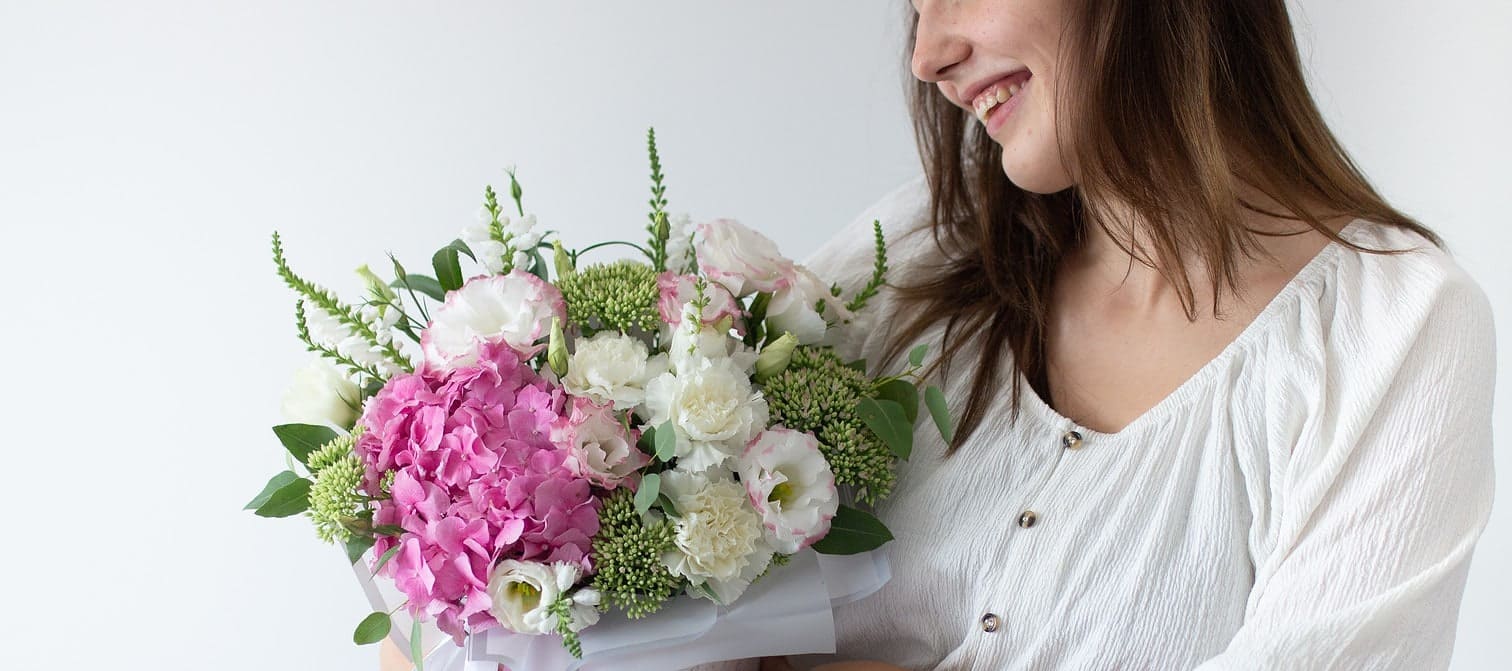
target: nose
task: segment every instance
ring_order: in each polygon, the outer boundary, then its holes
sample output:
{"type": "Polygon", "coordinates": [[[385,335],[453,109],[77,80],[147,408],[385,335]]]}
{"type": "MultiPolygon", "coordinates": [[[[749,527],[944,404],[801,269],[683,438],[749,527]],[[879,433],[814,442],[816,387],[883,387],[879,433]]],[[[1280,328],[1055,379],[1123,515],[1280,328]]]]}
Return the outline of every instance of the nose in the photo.
{"type": "Polygon", "coordinates": [[[910,65],[913,75],[919,80],[930,83],[938,83],[948,77],[952,67],[966,60],[971,52],[971,45],[954,29],[953,22],[934,2],[923,2],[915,15],[913,52],[910,65]]]}

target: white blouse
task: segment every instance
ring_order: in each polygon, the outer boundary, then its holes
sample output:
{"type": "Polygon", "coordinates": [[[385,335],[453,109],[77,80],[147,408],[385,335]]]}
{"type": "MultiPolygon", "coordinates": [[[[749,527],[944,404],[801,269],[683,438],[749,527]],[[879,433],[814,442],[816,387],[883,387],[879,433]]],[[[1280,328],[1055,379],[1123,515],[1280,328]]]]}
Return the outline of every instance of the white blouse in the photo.
{"type": "MultiPolygon", "coordinates": [[[[923,421],[894,493],[878,510],[897,538],[887,546],[895,577],[879,593],[836,611],[839,656],[796,659],[800,667],[838,659],[874,659],[913,669],[998,671],[1012,669],[1430,669],[1448,666],[1459,607],[1474,545],[1489,517],[1494,489],[1491,426],[1495,355],[1491,305],[1480,288],[1443,252],[1415,233],[1356,219],[1340,235],[1366,248],[1421,248],[1399,256],[1362,254],[1332,242],[1289,283],[1231,345],[1157,405],[1114,435],[1086,429],[1048,407],[1020,377],[1002,380],[998,403],[966,444],[949,459],[934,427],[923,421]],[[1018,422],[1009,419],[1009,383],[1025,385],[1018,422]]],[[[929,271],[937,250],[923,223],[928,199],[922,179],[915,179],[882,199],[807,261],[816,272],[852,291],[865,282],[872,268],[871,220],[881,219],[891,248],[893,278],[929,271]]],[[[879,362],[892,296],[885,289],[876,302],[880,326],[864,339],[860,354],[879,362]]],[[[964,407],[970,377],[962,373],[941,384],[956,414],[964,407]]],[[[922,339],[939,352],[940,325],[922,339]]]]}

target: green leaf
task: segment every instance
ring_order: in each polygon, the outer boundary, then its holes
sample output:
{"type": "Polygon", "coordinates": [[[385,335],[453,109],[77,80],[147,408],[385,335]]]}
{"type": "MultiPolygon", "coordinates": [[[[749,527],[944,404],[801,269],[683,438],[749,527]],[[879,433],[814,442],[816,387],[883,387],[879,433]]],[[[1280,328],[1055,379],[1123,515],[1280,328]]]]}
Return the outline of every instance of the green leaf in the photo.
{"type": "Polygon", "coordinates": [[[657,503],[666,515],[674,517],[681,517],[673,501],[664,492],[659,494],[657,499],[657,503]]]}
{"type": "Polygon", "coordinates": [[[386,612],[373,612],[363,619],[355,629],[353,635],[354,642],[358,645],[368,645],[382,641],[389,633],[392,627],[391,617],[386,612]]]}
{"type": "Polygon", "coordinates": [[[529,254],[532,260],[532,265],[530,272],[544,282],[549,282],[548,271],[548,265],[540,251],[537,249],[532,249],[529,254]]]}
{"type": "Polygon", "coordinates": [[[928,351],[929,347],[927,343],[915,347],[909,352],[908,359],[912,366],[916,367],[921,365],[928,351]]]}
{"type": "Polygon", "coordinates": [[[451,244],[437,251],[432,258],[432,264],[438,281],[443,291],[450,291],[460,288],[463,282],[462,274],[458,257],[459,251],[451,244]]]}
{"type": "Polygon", "coordinates": [[[404,533],[403,527],[396,525],[381,525],[373,527],[374,534],[386,536],[397,537],[404,533]]]}
{"type": "Polygon", "coordinates": [[[402,546],[397,543],[382,555],[372,569],[372,572],[375,574],[398,553],[402,546]]]}
{"type": "Polygon", "coordinates": [[[954,426],[948,410],[943,392],[938,387],[931,385],[925,389],[924,398],[933,420],[941,435],[947,445],[952,442],[954,433],[954,426]]]}
{"type": "Polygon", "coordinates": [[[655,473],[646,473],[643,478],[633,500],[638,514],[645,514],[657,500],[660,493],[660,475],[655,473]]]}
{"type": "Polygon", "coordinates": [[[245,506],[243,510],[255,510],[265,504],[275,492],[296,480],[298,476],[292,471],[283,471],[274,476],[269,481],[261,492],[245,506]]]}
{"type": "Polygon", "coordinates": [[[312,482],[303,478],[297,478],[273,492],[264,503],[254,511],[256,515],[264,517],[277,518],[287,517],[305,511],[308,507],[308,495],[312,482]]]}
{"type": "Polygon", "coordinates": [[[338,437],[337,433],[328,427],[306,424],[285,424],[272,427],[273,431],[283,445],[302,465],[306,465],[309,454],[338,437]]]}
{"type": "Polygon", "coordinates": [[[374,540],[371,536],[361,535],[354,535],[346,541],[345,549],[350,563],[354,564],[360,560],[365,552],[374,545],[374,540]]]}
{"type": "Polygon", "coordinates": [[[858,402],[856,410],[863,423],[884,442],[895,455],[902,459],[909,459],[913,445],[912,422],[908,421],[903,406],[894,400],[863,398],[858,402]]]}
{"type": "Polygon", "coordinates": [[[831,528],[827,535],[812,546],[815,551],[823,554],[842,555],[854,554],[875,549],[893,539],[893,535],[882,522],[872,515],[861,510],[841,505],[831,523],[831,528]]]}
{"type": "Polygon", "coordinates": [[[846,367],[855,370],[864,374],[867,372],[867,363],[865,359],[859,359],[845,364],[846,367]]]}
{"type": "Polygon", "coordinates": [[[916,421],[919,402],[919,392],[915,385],[903,379],[895,379],[879,387],[876,398],[891,400],[900,404],[904,410],[907,421],[912,424],[916,421]]]}
{"type": "Polygon", "coordinates": [[[415,667],[414,671],[423,671],[423,660],[421,636],[421,620],[416,617],[413,621],[410,638],[410,650],[412,661],[415,667]]]}
{"type": "Polygon", "coordinates": [[[677,442],[676,435],[672,420],[669,419],[661,425],[656,427],[654,441],[656,458],[664,463],[670,461],[675,455],[677,442]]]}
{"type": "Polygon", "coordinates": [[[454,239],[450,244],[449,242],[448,247],[456,249],[460,254],[465,255],[470,259],[476,262],[476,258],[473,252],[467,244],[462,239],[454,239]]]}
{"type": "Polygon", "coordinates": [[[391,286],[398,288],[406,288],[420,293],[438,301],[445,301],[445,291],[436,279],[426,275],[414,274],[408,274],[403,278],[392,282],[391,286]]]}

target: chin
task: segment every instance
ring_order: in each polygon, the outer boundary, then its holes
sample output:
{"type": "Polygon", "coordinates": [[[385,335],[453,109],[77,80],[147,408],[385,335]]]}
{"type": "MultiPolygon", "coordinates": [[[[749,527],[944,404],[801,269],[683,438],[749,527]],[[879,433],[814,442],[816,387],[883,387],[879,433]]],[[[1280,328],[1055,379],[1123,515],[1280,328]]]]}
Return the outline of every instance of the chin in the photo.
{"type": "Polygon", "coordinates": [[[1073,186],[1074,182],[1065,170],[1061,168],[1059,159],[1054,158],[1032,157],[1022,156],[1016,153],[1004,151],[1002,158],[1002,167],[1005,174],[1014,185],[1026,191],[1039,194],[1057,193],[1073,186]]]}

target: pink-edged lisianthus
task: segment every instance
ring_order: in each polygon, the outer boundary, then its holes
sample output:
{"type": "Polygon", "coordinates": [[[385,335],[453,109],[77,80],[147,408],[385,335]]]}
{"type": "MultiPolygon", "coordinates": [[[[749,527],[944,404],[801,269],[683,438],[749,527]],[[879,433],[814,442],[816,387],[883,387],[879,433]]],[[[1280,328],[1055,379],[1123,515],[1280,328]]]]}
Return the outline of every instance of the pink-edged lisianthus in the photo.
{"type": "Polygon", "coordinates": [[[712,280],[721,284],[738,298],[759,292],[773,293],[788,286],[794,281],[795,265],[791,260],[781,255],[775,243],[760,233],[731,219],[720,219],[698,225],[695,243],[698,264],[701,271],[712,280]]]}
{"type": "MultiPolygon", "coordinates": [[[[698,284],[701,278],[696,275],[681,275],[667,271],[658,275],[657,281],[659,292],[658,308],[662,321],[674,328],[682,324],[685,305],[699,297],[698,284]]],[[[700,310],[699,317],[701,324],[712,326],[727,318],[737,328],[743,327],[740,320],[742,311],[737,301],[727,288],[717,282],[707,282],[702,293],[708,304],[700,310]]]]}
{"type": "Polygon", "coordinates": [[[816,542],[827,534],[839,503],[833,473],[821,452],[819,443],[811,433],[778,427],[762,431],[750,442],[738,461],[737,470],[752,505],[761,516],[767,539],[778,553],[791,554],[816,542]]]}
{"type": "Polygon", "coordinates": [[[427,366],[444,369],[471,365],[477,358],[478,344],[488,342],[504,342],[528,358],[545,346],[535,342],[549,332],[553,317],[566,320],[565,300],[556,287],[525,271],[517,269],[505,275],[478,276],[447,295],[445,303],[433,313],[431,322],[422,334],[421,344],[427,366]]]}
{"type": "Polygon", "coordinates": [[[457,638],[495,626],[487,587],[491,568],[502,559],[545,562],[573,562],[590,571],[591,538],[598,532],[598,500],[592,496],[590,482],[564,466],[569,454],[551,442],[551,427],[561,419],[566,395],[533,372],[507,343],[483,343],[473,364],[446,370],[423,368],[417,373],[394,376],[369,403],[362,421],[365,430],[355,448],[365,467],[364,489],[377,498],[373,524],[398,528],[395,535],[379,535],[374,548],[375,558],[398,544],[398,553],[381,569],[407,597],[411,612],[435,617],[438,627],[457,638]]]}
{"type": "Polygon", "coordinates": [[[650,462],[650,456],[635,446],[641,434],[622,423],[611,405],[600,405],[585,397],[574,397],[572,401],[571,412],[553,426],[551,439],[570,454],[565,464],[579,476],[585,478],[606,489],[613,490],[650,462]]]}
{"type": "Polygon", "coordinates": [[[766,311],[766,317],[769,328],[775,333],[792,332],[800,344],[809,345],[823,342],[832,324],[840,324],[852,319],[854,315],[845,307],[844,301],[832,294],[830,290],[816,274],[801,266],[796,266],[793,281],[773,294],[766,311]],[[822,312],[817,308],[823,306],[822,312]]]}

